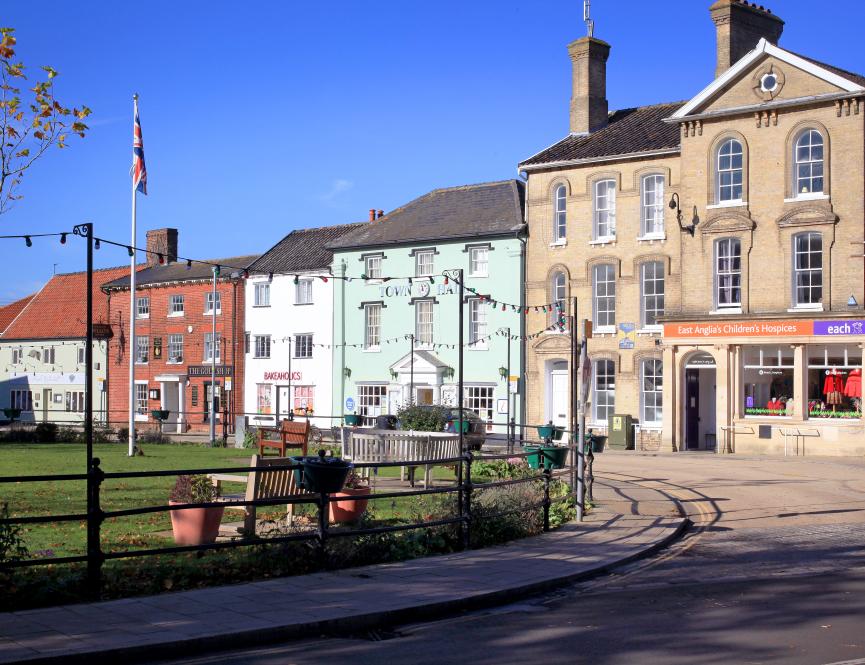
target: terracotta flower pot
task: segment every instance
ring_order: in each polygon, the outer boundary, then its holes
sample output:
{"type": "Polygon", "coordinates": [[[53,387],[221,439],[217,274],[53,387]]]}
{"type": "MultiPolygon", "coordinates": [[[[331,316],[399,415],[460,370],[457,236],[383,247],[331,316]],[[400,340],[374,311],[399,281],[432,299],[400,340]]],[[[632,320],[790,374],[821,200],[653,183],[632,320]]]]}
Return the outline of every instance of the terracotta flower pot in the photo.
{"type": "MultiPolygon", "coordinates": [[[[169,511],[171,520],[174,539],[176,544],[181,546],[207,544],[215,542],[217,536],[224,511],[224,506],[217,507],[203,507],[169,511]]],[[[169,501],[169,505],[177,505],[181,502],[169,501]]]]}
{"type": "MultiPolygon", "coordinates": [[[[341,501],[335,500],[330,502],[330,521],[336,523],[346,523],[357,522],[363,514],[368,504],[368,499],[361,499],[357,500],[345,500],[341,501]]],[[[332,495],[334,499],[341,497],[370,495],[370,487],[362,487],[353,489],[345,488],[341,491],[332,495]]]]}

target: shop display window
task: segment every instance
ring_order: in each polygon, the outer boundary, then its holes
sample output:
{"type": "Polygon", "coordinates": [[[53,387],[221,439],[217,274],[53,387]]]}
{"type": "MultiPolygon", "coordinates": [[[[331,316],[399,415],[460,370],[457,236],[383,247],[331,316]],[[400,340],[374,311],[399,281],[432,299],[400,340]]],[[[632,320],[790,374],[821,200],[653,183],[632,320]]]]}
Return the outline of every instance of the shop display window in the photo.
{"type": "Polygon", "coordinates": [[[775,417],[783,417],[792,416],[794,391],[794,358],[793,349],[786,345],[780,346],[743,346],[744,412],[746,416],[775,417]]]}
{"type": "Polygon", "coordinates": [[[808,418],[857,419],[862,417],[862,391],[861,384],[862,362],[862,350],[854,345],[815,345],[808,347],[808,418]]]}

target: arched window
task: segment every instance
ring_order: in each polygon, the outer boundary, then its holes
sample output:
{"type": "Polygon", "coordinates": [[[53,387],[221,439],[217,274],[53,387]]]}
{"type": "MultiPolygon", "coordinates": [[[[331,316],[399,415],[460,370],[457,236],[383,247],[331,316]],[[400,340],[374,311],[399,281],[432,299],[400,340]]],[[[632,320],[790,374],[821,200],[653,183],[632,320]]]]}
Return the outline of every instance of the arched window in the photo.
{"type": "Polygon", "coordinates": [[[824,143],[822,135],[817,130],[809,129],[803,132],[795,142],[794,153],[795,170],[794,175],[794,189],[795,195],[822,193],[824,188],[823,184],[824,164],[824,143]]]}
{"type": "Polygon", "coordinates": [[[593,207],[593,239],[601,241],[614,240],[616,235],[616,180],[603,180],[595,183],[593,207]]]}
{"type": "Polygon", "coordinates": [[[793,236],[793,303],[795,307],[810,308],[819,308],[822,304],[823,278],[822,280],[823,258],[822,233],[814,232],[807,232],[793,236]]]}
{"type": "Polygon", "coordinates": [[[729,139],[720,145],[717,152],[716,168],[717,178],[717,203],[742,201],[743,188],[743,152],[742,145],[737,139],[729,139]]]}
{"type": "Polygon", "coordinates": [[[558,315],[559,307],[555,306],[558,304],[561,308],[566,308],[567,288],[566,274],[561,271],[557,271],[552,275],[551,284],[551,294],[554,307],[550,315],[550,323],[558,323],[558,315]]]}
{"type": "Polygon", "coordinates": [[[662,235],[664,231],[664,212],[665,208],[664,191],[664,175],[653,174],[643,177],[642,182],[641,231],[642,236],[662,235]]]}
{"type": "Polygon", "coordinates": [[[555,189],[554,204],[553,237],[553,242],[563,242],[566,240],[567,222],[566,188],[563,184],[555,189]]]}
{"type": "Polygon", "coordinates": [[[595,424],[605,424],[610,420],[615,409],[615,377],[614,364],[612,360],[601,359],[594,362],[593,419],[595,424]]]}

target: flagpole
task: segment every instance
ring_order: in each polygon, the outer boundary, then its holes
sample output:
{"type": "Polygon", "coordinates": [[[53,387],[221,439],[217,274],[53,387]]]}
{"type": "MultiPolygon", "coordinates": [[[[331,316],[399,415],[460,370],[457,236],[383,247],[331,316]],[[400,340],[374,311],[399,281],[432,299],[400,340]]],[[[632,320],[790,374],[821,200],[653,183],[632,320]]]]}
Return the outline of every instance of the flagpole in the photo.
{"type": "MultiPolygon", "coordinates": [[[[128,455],[133,457],[136,438],[134,417],[135,413],[135,356],[137,352],[135,336],[136,308],[136,262],[137,258],[136,203],[136,188],[137,184],[133,174],[131,191],[132,195],[131,238],[130,279],[129,341],[128,345],[129,353],[129,376],[128,455]]],[[[138,95],[137,93],[133,95],[133,122],[137,117],[138,95]]]]}

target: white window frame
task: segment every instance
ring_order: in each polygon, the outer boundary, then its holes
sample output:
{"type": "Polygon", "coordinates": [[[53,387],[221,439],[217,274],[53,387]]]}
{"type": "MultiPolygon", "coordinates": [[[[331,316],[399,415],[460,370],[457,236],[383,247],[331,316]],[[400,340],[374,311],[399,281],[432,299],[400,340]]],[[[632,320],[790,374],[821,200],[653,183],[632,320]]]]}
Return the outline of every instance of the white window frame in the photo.
{"type": "Polygon", "coordinates": [[[273,384],[268,383],[264,384],[256,384],[256,412],[261,415],[273,415],[273,399],[272,388],[273,384]]]}
{"type": "Polygon", "coordinates": [[[797,309],[823,310],[823,293],[825,285],[823,278],[823,241],[821,232],[808,231],[794,235],[792,239],[793,243],[792,258],[793,262],[792,271],[792,288],[793,306],[797,309]],[[801,287],[810,294],[808,300],[800,300],[800,288],[799,283],[800,277],[808,282],[801,287]],[[808,245],[804,252],[799,250],[799,239],[807,239],[808,245]],[[800,257],[805,257],[808,265],[803,267],[799,266],[800,257]],[[811,249],[815,238],[819,240],[819,250],[811,249]],[[819,267],[815,268],[811,266],[815,257],[819,257],[819,267]],[[813,295],[815,291],[819,293],[819,297],[815,299],[813,295]]]}
{"type": "Polygon", "coordinates": [[[562,244],[566,243],[567,237],[567,190],[565,185],[559,185],[555,190],[553,200],[553,207],[554,211],[553,218],[553,233],[552,235],[554,244],[562,244]]]}
{"type": "Polygon", "coordinates": [[[793,198],[806,198],[825,193],[825,144],[822,134],[814,128],[808,128],[801,132],[794,143],[793,152],[793,198]],[[819,188],[814,187],[814,182],[819,182],[819,188]],[[815,157],[815,153],[819,153],[819,157],[815,157]]]}
{"type": "MultiPolygon", "coordinates": [[[[214,291],[208,291],[205,296],[205,308],[204,315],[214,315],[213,300],[214,291]]],[[[221,314],[221,291],[215,291],[216,299],[216,305],[215,314],[217,315],[221,314]]]]}
{"type": "Polygon", "coordinates": [[[489,254],[490,248],[486,246],[481,247],[469,247],[469,277],[489,277],[489,254]]]}
{"type": "Polygon", "coordinates": [[[43,355],[42,362],[46,364],[55,364],[56,358],[56,348],[52,346],[44,349],[43,355]]]}
{"type": "MultiPolygon", "coordinates": [[[[213,352],[211,348],[213,345],[213,333],[209,332],[205,332],[205,337],[203,347],[203,363],[215,362],[212,356],[213,352]]],[[[217,331],[215,339],[215,352],[216,356],[215,361],[218,365],[221,361],[221,333],[217,331]]]]}
{"type": "Polygon", "coordinates": [[[136,319],[148,319],[150,316],[150,296],[138,296],[136,299],[136,319]]]}
{"type": "Polygon", "coordinates": [[[615,411],[615,363],[608,359],[598,359],[593,362],[592,405],[593,423],[601,425],[609,424],[609,418],[615,411]],[[600,383],[603,378],[603,384],[600,383]]]}
{"type": "Polygon", "coordinates": [[[313,304],[313,280],[310,278],[300,278],[297,283],[295,289],[295,305],[309,305],[313,304]]]}
{"type": "Polygon", "coordinates": [[[375,255],[371,255],[364,257],[364,266],[365,268],[364,273],[369,280],[378,280],[382,278],[382,261],[383,257],[380,253],[375,255]]]}
{"type": "Polygon", "coordinates": [[[616,239],[616,205],[617,187],[615,179],[605,179],[594,182],[593,193],[593,240],[597,242],[608,242],[616,239]]]}
{"type": "Polygon", "coordinates": [[[86,347],[82,346],[77,348],[77,364],[84,364],[86,361],[86,347]]]}
{"type": "Polygon", "coordinates": [[[716,199],[716,204],[729,205],[743,202],[744,192],[744,152],[742,143],[738,139],[730,138],[718,145],[715,157],[715,163],[716,175],[715,179],[716,199]],[[724,183],[725,177],[729,173],[729,183],[724,183]],[[735,197],[737,186],[739,190],[735,197]],[[738,158],[738,166],[735,166],[738,158]]]}
{"type": "Polygon", "coordinates": [[[146,421],[148,417],[149,398],[148,383],[147,381],[135,381],[135,405],[134,420],[139,421],[146,421]]]}
{"type": "Polygon", "coordinates": [[[293,336],[293,358],[298,359],[309,359],[313,357],[313,334],[298,334],[293,336]]]}
{"type": "Polygon", "coordinates": [[[640,363],[640,422],[642,426],[652,427],[661,425],[663,420],[663,360],[656,358],[643,358],[640,363]],[[655,418],[648,418],[649,413],[653,414],[655,418]]]}
{"type": "Polygon", "coordinates": [[[167,364],[182,364],[184,357],[184,353],[183,334],[172,333],[167,335],[167,364]]]}
{"type": "Polygon", "coordinates": [[[10,392],[10,407],[14,409],[18,409],[22,412],[33,412],[33,391],[21,389],[12,389],[10,392]]]}
{"type": "Polygon", "coordinates": [[[371,303],[364,305],[364,328],[365,332],[364,349],[370,351],[377,351],[380,349],[381,335],[381,325],[382,303],[371,303]]]}
{"type": "Polygon", "coordinates": [[[149,360],[149,346],[150,340],[149,336],[145,336],[135,335],[135,346],[134,350],[135,354],[135,364],[148,364],[149,360]]]}
{"type": "Polygon", "coordinates": [[[419,299],[414,302],[415,310],[415,340],[417,348],[431,348],[434,342],[434,301],[430,299],[419,299]]]}
{"type": "Polygon", "coordinates": [[[254,307],[270,307],[270,282],[263,281],[254,283],[254,307]]]}
{"type": "Polygon", "coordinates": [[[314,385],[297,385],[293,387],[291,409],[297,415],[301,415],[310,413],[310,406],[312,414],[314,413],[315,389],[314,385]],[[308,395],[298,394],[306,391],[310,392],[308,395]]]}
{"type": "Polygon", "coordinates": [[[715,311],[726,311],[741,312],[742,306],[742,263],[741,240],[735,237],[717,239],[714,244],[714,303],[715,311]],[[721,292],[729,292],[730,301],[722,303],[721,292]],[[734,294],[738,294],[738,298],[734,303],[732,299],[734,294]],[[738,268],[734,267],[736,258],[738,261],[738,268]],[[726,250],[726,254],[722,256],[722,250],[726,250]],[[722,265],[722,260],[726,261],[726,265],[722,265]],[[734,255],[733,249],[738,250],[734,255]]]}
{"type": "Polygon", "coordinates": [[[469,343],[466,349],[473,350],[486,350],[489,348],[488,331],[488,302],[479,298],[471,298],[469,301],[469,343]]]}
{"type": "Polygon", "coordinates": [[[665,200],[665,177],[661,174],[650,174],[643,177],[641,181],[641,239],[665,238],[664,218],[666,205],[665,200]]]}
{"type": "Polygon", "coordinates": [[[261,359],[269,359],[271,356],[271,335],[255,335],[254,344],[254,358],[261,359]]]}
{"type": "Polygon", "coordinates": [[[387,408],[387,384],[362,384],[357,386],[358,392],[358,414],[362,416],[362,424],[367,426],[374,425],[376,417],[385,413],[387,408]]]}
{"type": "Polygon", "coordinates": [[[665,267],[663,261],[649,261],[641,264],[640,271],[641,315],[641,325],[643,329],[655,330],[663,328],[657,321],[658,317],[663,316],[665,312],[665,267]]]}
{"type": "Polygon", "coordinates": [[[464,388],[463,407],[477,413],[483,420],[488,421],[493,419],[495,404],[495,387],[483,385],[466,385],[464,388]]]}
{"type": "Polygon", "coordinates": [[[415,252],[415,276],[419,278],[434,276],[435,250],[424,250],[415,252]]]}
{"type": "Polygon", "coordinates": [[[84,391],[67,391],[65,394],[65,412],[83,412],[85,409],[85,395],[84,391]]]}
{"type": "Polygon", "coordinates": [[[20,364],[23,359],[23,347],[13,347],[12,350],[12,361],[11,359],[12,364],[20,364]]]}
{"type": "Polygon", "coordinates": [[[615,264],[605,264],[593,265],[592,272],[592,290],[593,322],[595,329],[599,332],[609,332],[615,330],[616,320],[616,287],[615,264]]]}
{"type": "Polygon", "coordinates": [[[185,315],[185,296],[182,294],[174,294],[170,296],[169,303],[169,317],[179,317],[185,315]]]}

